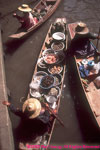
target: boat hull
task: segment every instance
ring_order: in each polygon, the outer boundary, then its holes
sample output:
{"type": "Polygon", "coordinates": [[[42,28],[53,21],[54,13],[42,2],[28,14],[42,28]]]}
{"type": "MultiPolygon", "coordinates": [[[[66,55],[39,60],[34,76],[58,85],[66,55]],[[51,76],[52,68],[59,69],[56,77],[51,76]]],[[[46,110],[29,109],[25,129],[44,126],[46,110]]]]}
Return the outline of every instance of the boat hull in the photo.
{"type": "MultiPolygon", "coordinates": [[[[90,107],[96,121],[97,126],[100,127],[100,103],[99,99],[100,95],[100,88],[97,88],[94,83],[95,75],[89,75],[88,79],[89,79],[90,82],[88,83],[84,80],[83,79],[80,74],[79,67],[79,63],[81,63],[83,59],[82,58],[78,58],[75,56],[73,56],[73,60],[75,64],[77,72],[78,78],[80,81],[81,86],[82,90],[84,93],[84,97],[86,97],[86,99],[90,107]]],[[[69,24],[68,27],[69,32],[70,36],[71,41],[74,38],[75,34],[74,30],[77,25],[77,23],[71,23],[73,24],[69,24]]],[[[88,61],[93,60],[94,62],[95,56],[91,56],[93,57],[89,57],[88,59],[86,58],[88,61]]],[[[90,42],[91,46],[95,49],[96,49],[92,42],[90,42]]]]}
{"type": "MultiPolygon", "coordinates": [[[[26,31],[25,32],[22,28],[23,31],[18,31],[20,32],[10,35],[9,34],[9,38],[17,39],[21,39],[25,37],[31,33],[33,31],[43,24],[47,19],[49,19],[50,16],[55,12],[61,1],[62,0],[55,0],[55,4],[53,5],[52,6],[43,17],[39,20],[37,24],[30,28],[26,31]]],[[[41,2],[44,0],[42,0],[34,7],[33,11],[35,9],[39,9],[37,8],[41,7],[41,2]]]]}

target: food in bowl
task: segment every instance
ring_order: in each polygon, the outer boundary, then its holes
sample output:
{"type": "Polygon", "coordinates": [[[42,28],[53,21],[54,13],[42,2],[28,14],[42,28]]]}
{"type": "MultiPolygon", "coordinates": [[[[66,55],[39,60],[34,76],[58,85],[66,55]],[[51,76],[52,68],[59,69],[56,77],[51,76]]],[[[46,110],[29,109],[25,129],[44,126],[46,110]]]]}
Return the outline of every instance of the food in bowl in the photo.
{"type": "Polygon", "coordinates": [[[57,96],[59,93],[59,91],[57,87],[52,87],[49,92],[48,95],[57,96]]]}
{"type": "Polygon", "coordinates": [[[44,61],[48,64],[53,64],[57,62],[58,60],[58,56],[56,54],[50,53],[52,54],[48,54],[44,57],[44,61]]]}
{"type": "Polygon", "coordinates": [[[58,74],[62,72],[63,68],[63,67],[59,65],[55,65],[53,66],[48,69],[49,73],[53,74],[57,73],[58,74]]]}
{"type": "Polygon", "coordinates": [[[54,42],[54,44],[53,42],[51,46],[52,50],[56,51],[60,51],[64,49],[64,43],[62,42],[54,42]]]}
{"type": "Polygon", "coordinates": [[[40,87],[44,88],[45,89],[51,88],[53,86],[54,82],[54,77],[50,75],[48,75],[44,76],[41,80],[40,87]]]}

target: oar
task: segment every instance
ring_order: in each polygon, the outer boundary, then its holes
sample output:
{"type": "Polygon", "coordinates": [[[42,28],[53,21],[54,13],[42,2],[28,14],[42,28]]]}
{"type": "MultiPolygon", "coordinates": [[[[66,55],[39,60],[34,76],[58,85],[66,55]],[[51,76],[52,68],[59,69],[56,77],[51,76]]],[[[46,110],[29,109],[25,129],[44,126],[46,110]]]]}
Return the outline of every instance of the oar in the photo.
{"type": "Polygon", "coordinates": [[[48,110],[50,113],[51,111],[51,115],[52,113],[53,115],[59,122],[63,127],[65,127],[63,122],[62,121],[58,116],[58,115],[55,114],[51,108],[47,105],[46,104],[45,102],[41,101],[48,110]]]}
{"type": "Polygon", "coordinates": [[[40,101],[43,105],[44,103],[44,105],[47,109],[50,113],[51,111],[51,115],[52,113],[53,115],[59,122],[63,127],[65,127],[64,123],[62,121],[58,116],[58,114],[57,116],[54,112],[44,100],[45,100],[44,93],[40,99],[40,101]]]}
{"type": "Polygon", "coordinates": [[[100,33],[100,26],[99,28],[98,37],[96,47],[96,51],[98,48],[99,41],[100,33]]]}
{"type": "Polygon", "coordinates": [[[99,29],[97,41],[96,47],[95,58],[94,56],[96,64],[99,60],[100,55],[99,57],[98,54],[100,54],[99,50],[98,52],[98,47],[100,34],[100,26],[99,29]]]}

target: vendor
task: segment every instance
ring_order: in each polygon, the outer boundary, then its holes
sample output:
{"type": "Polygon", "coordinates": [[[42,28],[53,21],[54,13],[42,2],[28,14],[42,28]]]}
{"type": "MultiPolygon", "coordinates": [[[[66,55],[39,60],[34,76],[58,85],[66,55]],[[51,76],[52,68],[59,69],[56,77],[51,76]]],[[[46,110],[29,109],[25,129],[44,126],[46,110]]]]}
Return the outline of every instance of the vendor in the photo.
{"type": "Polygon", "coordinates": [[[82,22],[78,22],[76,28],[74,29],[75,35],[71,42],[70,47],[69,45],[69,50],[68,50],[71,55],[76,55],[77,57],[81,57],[83,58],[89,56],[91,56],[95,54],[95,50],[97,50],[91,46],[89,39],[94,39],[92,40],[96,39],[100,39],[100,37],[98,37],[98,34],[92,33],[90,33],[88,28],[86,24],[82,22]]]}
{"type": "Polygon", "coordinates": [[[32,9],[26,4],[22,4],[22,6],[18,7],[18,10],[22,12],[23,12],[23,16],[22,17],[18,15],[15,13],[14,12],[13,17],[16,17],[21,24],[22,26],[21,27],[27,30],[28,29],[30,28],[38,22],[38,21],[35,16],[35,19],[31,13],[32,9]]]}
{"type": "Polygon", "coordinates": [[[15,114],[19,116],[24,120],[32,119],[36,119],[39,120],[45,124],[49,123],[50,117],[50,113],[43,107],[42,106],[39,100],[38,100],[34,98],[29,98],[31,99],[26,100],[23,105],[22,108],[23,109],[17,108],[15,108],[11,103],[7,101],[3,101],[3,104],[9,107],[10,110],[15,114]]]}

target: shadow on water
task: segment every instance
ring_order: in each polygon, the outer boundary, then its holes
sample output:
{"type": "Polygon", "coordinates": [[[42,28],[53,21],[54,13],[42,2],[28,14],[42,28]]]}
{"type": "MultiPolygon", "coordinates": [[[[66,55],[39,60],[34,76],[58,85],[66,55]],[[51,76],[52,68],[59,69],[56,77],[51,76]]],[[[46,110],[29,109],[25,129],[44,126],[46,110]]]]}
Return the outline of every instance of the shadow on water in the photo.
{"type": "MultiPolygon", "coordinates": [[[[8,40],[5,44],[4,42],[5,48],[4,50],[5,54],[10,54],[11,55],[23,44],[28,40],[28,38],[32,36],[32,33],[33,35],[36,31],[37,30],[33,31],[29,33],[24,37],[19,39],[12,39],[8,40]]],[[[21,31],[20,27],[18,31],[17,32],[17,33],[21,31]]]]}
{"type": "Polygon", "coordinates": [[[6,46],[4,50],[5,54],[9,54],[12,55],[22,44],[26,41],[24,40],[10,40],[6,42],[5,45],[6,46]]]}
{"type": "Polygon", "coordinates": [[[79,78],[77,70],[75,63],[75,61],[73,57],[70,57],[68,60],[68,66],[66,66],[71,68],[68,68],[68,72],[70,78],[71,77],[68,81],[69,81],[69,85],[71,85],[70,87],[71,95],[72,95],[75,106],[75,108],[78,120],[82,134],[84,141],[88,144],[95,144],[100,143],[100,130],[94,117],[93,112],[92,112],[85,95],[79,78]]]}

